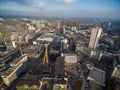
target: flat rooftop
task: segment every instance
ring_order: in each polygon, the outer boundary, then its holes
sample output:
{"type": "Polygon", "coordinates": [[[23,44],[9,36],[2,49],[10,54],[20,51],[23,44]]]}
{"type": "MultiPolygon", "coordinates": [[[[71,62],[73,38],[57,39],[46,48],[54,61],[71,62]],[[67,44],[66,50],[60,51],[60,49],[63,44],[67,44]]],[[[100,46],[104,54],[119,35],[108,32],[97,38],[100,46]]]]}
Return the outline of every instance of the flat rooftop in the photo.
{"type": "Polygon", "coordinates": [[[40,52],[43,47],[44,46],[36,45],[32,45],[30,46],[29,46],[23,50],[24,53],[29,54],[33,54],[39,52],[40,52]]]}
{"type": "Polygon", "coordinates": [[[39,78],[38,77],[40,76],[36,75],[26,75],[21,79],[20,80],[17,85],[17,86],[30,85],[28,86],[35,85],[40,86],[39,78]]]}
{"type": "Polygon", "coordinates": [[[90,72],[87,79],[90,80],[91,80],[100,85],[105,86],[105,71],[102,70],[94,67],[90,70],[90,72]]]}
{"type": "Polygon", "coordinates": [[[59,80],[54,83],[56,84],[66,84],[66,80],[59,80]]]}
{"type": "Polygon", "coordinates": [[[15,67],[11,67],[13,68],[10,68],[7,70],[3,72],[2,72],[1,76],[5,77],[4,76],[6,77],[10,75],[15,69],[15,67]]]}
{"type": "Polygon", "coordinates": [[[18,70],[23,64],[22,63],[17,66],[12,67],[5,71],[1,73],[2,78],[3,77],[7,77],[12,73],[14,72],[15,73],[14,71],[18,70]]]}
{"type": "Polygon", "coordinates": [[[25,57],[26,57],[26,55],[22,55],[24,56],[21,56],[13,61],[11,64],[11,65],[15,65],[19,62],[25,57]]]}
{"type": "Polygon", "coordinates": [[[63,75],[64,76],[65,75],[64,64],[64,58],[62,57],[57,57],[56,62],[56,66],[55,71],[56,75],[63,75]]]}

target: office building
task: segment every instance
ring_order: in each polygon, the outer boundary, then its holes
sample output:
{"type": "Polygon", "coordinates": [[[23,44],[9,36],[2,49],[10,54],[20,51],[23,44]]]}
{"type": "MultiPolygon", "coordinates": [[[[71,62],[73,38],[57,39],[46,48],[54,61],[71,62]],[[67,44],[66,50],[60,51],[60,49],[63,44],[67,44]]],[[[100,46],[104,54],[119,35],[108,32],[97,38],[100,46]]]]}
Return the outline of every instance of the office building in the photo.
{"type": "Polygon", "coordinates": [[[40,90],[40,87],[39,76],[35,75],[26,75],[21,79],[20,80],[16,86],[16,89],[19,90],[40,90]]]}
{"type": "Polygon", "coordinates": [[[93,28],[92,32],[91,30],[91,35],[89,44],[89,48],[96,49],[98,44],[99,39],[102,31],[102,28],[96,27],[97,28],[93,28]]]}
{"type": "Polygon", "coordinates": [[[7,48],[4,42],[0,42],[0,52],[4,52],[8,49],[7,48]]]}
{"type": "Polygon", "coordinates": [[[3,72],[2,72],[1,76],[4,82],[7,86],[10,86],[12,82],[18,78],[26,69],[28,64],[27,63],[28,60],[26,55],[20,57],[19,58],[12,62],[10,66],[11,66],[9,69],[3,72]]]}
{"type": "Polygon", "coordinates": [[[120,65],[117,65],[114,69],[112,75],[112,77],[119,78],[120,80],[120,65]]]}

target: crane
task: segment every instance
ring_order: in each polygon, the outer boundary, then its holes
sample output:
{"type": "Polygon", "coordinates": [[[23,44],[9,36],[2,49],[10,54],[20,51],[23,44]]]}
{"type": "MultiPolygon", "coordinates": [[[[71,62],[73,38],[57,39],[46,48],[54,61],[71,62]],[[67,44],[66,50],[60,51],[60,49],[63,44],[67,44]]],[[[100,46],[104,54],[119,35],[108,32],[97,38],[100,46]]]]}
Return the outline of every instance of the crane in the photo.
{"type": "Polygon", "coordinates": [[[49,61],[48,56],[48,49],[49,43],[48,43],[46,44],[45,45],[45,51],[43,64],[46,66],[47,69],[49,61]]]}

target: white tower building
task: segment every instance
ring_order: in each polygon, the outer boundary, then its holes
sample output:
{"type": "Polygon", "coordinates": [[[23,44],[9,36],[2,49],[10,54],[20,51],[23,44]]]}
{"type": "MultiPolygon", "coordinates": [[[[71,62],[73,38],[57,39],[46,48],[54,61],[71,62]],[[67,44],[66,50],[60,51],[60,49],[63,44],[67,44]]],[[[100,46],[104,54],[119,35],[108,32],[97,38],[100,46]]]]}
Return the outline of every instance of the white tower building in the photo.
{"type": "Polygon", "coordinates": [[[91,35],[89,44],[89,48],[96,49],[98,43],[102,30],[102,28],[96,27],[97,28],[93,28],[92,32],[91,30],[91,35]]]}

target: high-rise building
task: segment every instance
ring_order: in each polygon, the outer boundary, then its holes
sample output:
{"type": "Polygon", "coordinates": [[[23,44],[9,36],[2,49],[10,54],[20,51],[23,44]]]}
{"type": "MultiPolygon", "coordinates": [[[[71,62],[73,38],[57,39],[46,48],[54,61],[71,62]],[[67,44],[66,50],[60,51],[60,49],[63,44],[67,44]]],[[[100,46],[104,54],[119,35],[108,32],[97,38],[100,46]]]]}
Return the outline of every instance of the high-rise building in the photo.
{"type": "Polygon", "coordinates": [[[102,28],[96,27],[97,28],[93,28],[92,32],[91,30],[91,35],[89,44],[89,48],[97,49],[96,48],[98,43],[102,30],[102,28]]]}
{"type": "Polygon", "coordinates": [[[59,20],[57,24],[57,29],[60,30],[61,24],[59,20]]]}
{"type": "Polygon", "coordinates": [[[107,31],[110,32],[110,30],[111,22],[108,23],[107,31]]]}

